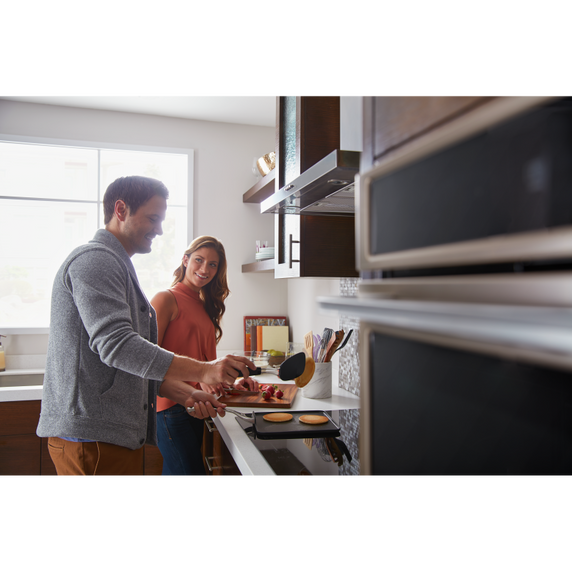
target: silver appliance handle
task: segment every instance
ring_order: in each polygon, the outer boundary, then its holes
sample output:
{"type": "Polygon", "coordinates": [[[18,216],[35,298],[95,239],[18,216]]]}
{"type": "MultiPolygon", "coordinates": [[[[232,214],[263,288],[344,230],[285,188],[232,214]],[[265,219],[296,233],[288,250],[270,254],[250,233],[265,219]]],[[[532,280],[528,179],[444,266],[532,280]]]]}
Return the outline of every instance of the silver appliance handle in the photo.
{"type": "Polygon", "coordinates": [[[530,363],[572,371],[572,312],[571,308],[442,302],[410,300],[342,298],[318,298],[318,305],[322,311],[349,315],[364,321],[360,327],[360,339],[364,340],[364,327],[388,334],[443,346],[477,352],[530,363]]]}

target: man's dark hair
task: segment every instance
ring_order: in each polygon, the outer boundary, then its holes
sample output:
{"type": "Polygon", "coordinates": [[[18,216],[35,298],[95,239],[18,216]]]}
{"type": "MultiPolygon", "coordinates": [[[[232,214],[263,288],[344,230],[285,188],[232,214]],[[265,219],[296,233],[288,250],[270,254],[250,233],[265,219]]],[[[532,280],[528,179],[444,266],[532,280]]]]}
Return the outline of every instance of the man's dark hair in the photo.
{"type": "Polygon", "coordinates": [[[103,199],[104,209],[104,224],[108,224],[113,217],[115,204],[117,200],[121,200],[125,202],[131,215],[135,214],[139,207],[145,203],[155,195],[160,195],[167,200],[169,196],[168,188],[160,181],[152,178],[140,176],[127,176],[118,178],[108,186],[103,199]]]}

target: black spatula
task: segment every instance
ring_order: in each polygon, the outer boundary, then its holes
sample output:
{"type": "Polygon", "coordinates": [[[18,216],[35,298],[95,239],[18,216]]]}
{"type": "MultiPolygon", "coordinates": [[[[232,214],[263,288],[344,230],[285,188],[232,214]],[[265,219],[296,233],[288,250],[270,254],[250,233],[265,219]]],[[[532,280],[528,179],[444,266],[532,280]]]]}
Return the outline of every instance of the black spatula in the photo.
{"type": "MultiPolygon", "coordinates": [[[[306,363],[306,355],[303,351],[287,358],[281,365],[278,370],[266,369],[264,373],[272,373],[278,376],[282,381],[288,381],[297,378],[304,372],[306,363]]],[[[262,374],[260,366],[255,370],[249,369],[249,374],[254,376],[262,374]]]]}

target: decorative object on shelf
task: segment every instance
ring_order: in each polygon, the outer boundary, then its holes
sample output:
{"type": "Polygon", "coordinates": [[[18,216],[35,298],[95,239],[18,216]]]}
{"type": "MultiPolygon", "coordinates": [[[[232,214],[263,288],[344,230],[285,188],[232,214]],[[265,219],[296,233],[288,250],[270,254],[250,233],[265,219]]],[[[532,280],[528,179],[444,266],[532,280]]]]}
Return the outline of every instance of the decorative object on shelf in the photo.
{"type": "Polygon", "coordinates": [[[255,260],[262,260],[274,258],[274,247],[269,247],[267,240],[262,241],[258,240],[256,242],[256,249],[255,260]]]}
{"type": "Polygon", "coordinates": [[[274,247],[261,247],[255,256],[255,260],[261,260],[274,258],[274,247]]]}
{"type": "Polygon", "coordinates": [[[275,152],[271,152],[258,159],[257,163],[257,167],[261,175],[264,176],[271,172],[275,168],[275,164],[276,156],[275,152]]]}
{"type": "MultiPolygon", "coordinates": [[[[288,322],[287,318],[282,316],[244,316],[244,351],[251,351],[256,348],[252,348],[252,334],[256,338],[257,326],[287,326],[288,322]]],[[[278,349],[276,348],[266,348],[269,349],[278,349]]]]}

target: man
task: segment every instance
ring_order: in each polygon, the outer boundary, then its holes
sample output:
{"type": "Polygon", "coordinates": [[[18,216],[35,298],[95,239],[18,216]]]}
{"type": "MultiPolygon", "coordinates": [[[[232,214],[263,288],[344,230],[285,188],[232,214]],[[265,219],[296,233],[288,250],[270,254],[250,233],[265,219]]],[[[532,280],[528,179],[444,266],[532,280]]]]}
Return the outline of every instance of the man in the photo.
{"type": "Polygon", "coordinates": [[[48,448],[58,474],[142,474],[144,443],[156,444],[156,395],[160,394],[196,411],[192,415],[202,419],[224,413],[224,406],[214,395],[195,389],[183,380],[200,382],[215,386],[217,390],[233,385],[238,376],[245,377],[238,384],[256,388],[257,382],[248,378],[248,367],[254,368],[254,364],[244,357],[230,356],[207,363],[176,355],[156,345],[157,327],[155,312],[140,287],[131,259],[134,253],[150,253],[153,239],[161,234],[167,206],[168,190],[160,181],[144,177],[132,176],[118,179],[109,186],[104,197],[104,229],[98,230],[90,242],[77,248],[68,256],[55,277],[52,295],[50,331],[40,419],[37,430],[39,437],[48,437],[48,448]]]}

